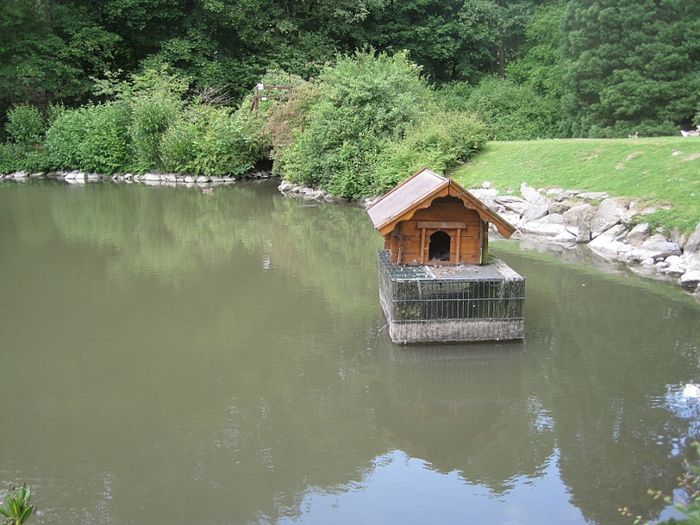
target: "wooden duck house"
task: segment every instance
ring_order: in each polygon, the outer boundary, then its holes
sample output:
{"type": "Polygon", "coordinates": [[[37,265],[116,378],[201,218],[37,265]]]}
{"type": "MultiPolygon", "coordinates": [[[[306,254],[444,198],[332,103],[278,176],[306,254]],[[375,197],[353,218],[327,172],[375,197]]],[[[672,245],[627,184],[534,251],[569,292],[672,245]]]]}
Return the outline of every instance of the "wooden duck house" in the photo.
{"type": "Polygon", "coordinates": [[[521,339],[524,333],[523,309],[525,280],[500,260],[490,257],[488,251],[489,224],[493,224],[503,237],[510,238],[515,228],[456,182],[424,168],[369,207],[368,213],[375,227],[384,238],[384,249],[380,253],[380,300],[389,324],[389,331],[393,341],[403,343],[422,342],[521,339]]]}

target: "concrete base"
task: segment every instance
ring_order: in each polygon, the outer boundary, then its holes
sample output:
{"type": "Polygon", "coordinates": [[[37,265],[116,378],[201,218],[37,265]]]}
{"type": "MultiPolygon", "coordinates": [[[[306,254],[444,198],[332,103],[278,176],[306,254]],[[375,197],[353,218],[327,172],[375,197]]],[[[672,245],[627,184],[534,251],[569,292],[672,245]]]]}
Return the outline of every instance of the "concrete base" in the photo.
{"type": "Polygon", "coordinates": [[[510,321],[494,320],[474,320],[440,321],[389,323],[389,333],[392,341],[399,344],[406,344],[432,342],[442,343],[488,341],[515,340],[524,338],[524,319],[510,321]]]}

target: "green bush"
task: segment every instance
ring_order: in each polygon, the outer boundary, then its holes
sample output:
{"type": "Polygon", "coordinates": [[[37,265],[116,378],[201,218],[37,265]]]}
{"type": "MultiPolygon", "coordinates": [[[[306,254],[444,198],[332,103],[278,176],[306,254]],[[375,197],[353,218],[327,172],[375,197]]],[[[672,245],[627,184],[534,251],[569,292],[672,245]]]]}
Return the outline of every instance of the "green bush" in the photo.
{"type": "Polygon", "coordinates": [[[206,122],[197,117],[204,116],[204,112],[199,107],[188,110],[186,115],[171,125],[164,133],[161,139],[160,147],[161,157],[164,170],[172,172],[197,174],[200,172],[197,163],[200,156],[198,149],[198,144],[205,131],[206,122]]]}
{"type": "Polygon", "coordinates": [[[228,175],[239,176],[251,170],[257,161],[265,157],[271,146],[262,116],[251,112],[245,105],[233,114],[229,108],[200,105],[190,107],[185,114],[165,131],[160,142],[160,147],[164,170],[215,176],[228,175]]]}
{"type": "Polygon", "coordinates": [[[0,174],[6,174],[21,170],[19,169],[20,165],[24,156],[25,152],[24,148],[19,145],[11,143],[0,143],[0,174]]]}
{"type": "Polygon", "coordinates": [[[5,129],[11,139],[14,143],[26,146],[35,145],[41,143],[46,131],[46,122],[41,112],[35,107],[28,105],[19,105],[11,108],[7,115],[7,122],[5,125],[5,129]]]}
{"type": "Polygon", "coordinates": [[[45,144],[51,158],[53,166],[57,168],[77,169],[81,166],[82,156],[81,151],[86,132],[86,112],[82,108],[73,110],[64,110],[57,116],[46,134],[45,144]]]}
{"type": "Polygon", "coordinates": [[[461,112],[446,112],[442,111],[434,114],[419,124],[413,127],[403,140],[390,143],[382,151],[373,172],[371,189],[373,194],[380,194],[390,189],[422,167],[428,167],[439,172],[447,172],[468,159],[486,143],[487,129],[484,123],[473,115],[461,112]]]}
{"type": "Polygon", "coordinates": [[[285,152],[276,169],[291,181],[319,186],[341,196],[357,197],[370,192],[372,167],[384,144],[389,141],[401,139],[406,131],[426,113],[432,100],[432,93],[420,75],[420,68],[409,61],[405,52],[393,55],[358,52],[354,56],[339,58],[336,64],[325,68],[320,77],[320,88],[316,102],[310,109],[306,126],[295,134],[295,141],[285,152]]]}
{"type": "Polygon", "coordinates": [[[215,116],[208,124],[206,132],[200,145],[201,149],[200,163],[204,174],[217,176],[227,174],[236,176],[241,175],[252,169],[257,161],[264,158],[270,146],[269,140],[265,131],[264,122],[260,116],[250,112],[247,108],[243,107],[232,115],[227,110],[218,111],[215,116]]]}
{"type": "Polygon", "coordinates": [[[439,103],[445,110],[452,111],[462,111],[467,108],[469,98],[473,91],[475,86],[466,82],[453,82],[445,85],[435,92],[439,103]]]}
{"type": "Polygon", "coordinates": [[[82,143],[80,147],[80,168],[85,170],[108,174],[124,169],[130,160],[131,153],[128,134],[130,117],[128,106],[122,102],[114,102],[86,107],[81,110],[85,112],[85,128],[82,143]]]}
{"type": "Polygon", "coordinates": [[[307,127],[310,117],[310,112],[320,93],[320,88],[318,82],[303,82],[296,86],[292,95],[286,100],[269,108],[266,118],[266,127],[271,136],[272,148],[270,155],[274,160],[273,173],[280,175],[280,170],[285,152],[295,141],[295,136],[307,127]]]}
{"type": "Polygon", "coordinates": [[[130,159],[131,153],[129,142],[129,108],[123,101],[109,103],[87,106],[74,110],[63,110],[55,119],[46,136],[46,145],[53,167],[68,169],[79,169],[104,173],[111,173],[124,169],[130,159]]]}
{"type": "Polygon", "coordinates": [[[518,85],[508,80],[495,77],[483,79],[471,93],[468,100],[462,109],[475,113],[487,124],[489,131],[488,138],[492,140],[525,140],[547,138],[553,138],[559,135],[558,121],[559,117],[559,107],[555,101],[538,96],[530,86],[518,85]]]}
{"type": "Polygon", "coordinates": [[[160,148],[161,140],[165,131],[181,117],[184,105],[183,95],[188,86],[187,80],[176,75],[171,75],[164,69],[156,70],[152,69],[133,77],[131,83],[121,87],[120,97],[131,104],[132,118],[130,128],[130,136],[134,150],[136,163],[140,169],[145,170],[163,167],[160,148]]]}

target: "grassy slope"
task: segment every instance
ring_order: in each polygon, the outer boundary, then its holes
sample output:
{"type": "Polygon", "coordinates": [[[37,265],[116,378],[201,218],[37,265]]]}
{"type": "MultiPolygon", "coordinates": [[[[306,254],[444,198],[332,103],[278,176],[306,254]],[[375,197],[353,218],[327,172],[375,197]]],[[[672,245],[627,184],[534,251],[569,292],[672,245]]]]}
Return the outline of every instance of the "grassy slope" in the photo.
{"type": "Polygon", "coordinates": [[[486,179],[501,189],[509,188],[517,192],[522,181],[536,188],[556,187],[608,192],[612,195],[640,198],[650,202],[671,204],[671,209],[659,211],[650,218],[655,223],[689,232],[700,220],[700,138],[665,137],[632,139],[581,139],[492,142],[472,161],[457,169],[453,174],[454,178],[467,187],[479,186],[486,179]]]}

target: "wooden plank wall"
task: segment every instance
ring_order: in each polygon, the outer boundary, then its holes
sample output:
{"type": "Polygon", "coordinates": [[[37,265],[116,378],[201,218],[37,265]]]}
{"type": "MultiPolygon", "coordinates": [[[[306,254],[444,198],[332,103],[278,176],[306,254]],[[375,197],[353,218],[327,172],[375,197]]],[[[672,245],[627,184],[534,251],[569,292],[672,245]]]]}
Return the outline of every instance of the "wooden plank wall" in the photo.
{"type": "MultiPolygon", "coordinates": [[[[461,230],[459,239],[460,251],[459,262],[476,264],[480,263],[481,251],[481,220],[476,210],[466,209],[459,199],[448,197],[436,199],[430,207],[416,212],[411,220],[400,223],[400,227],[385,237],[385,246],[391,250],[391,259],[393,263],[410,264],[421,264],[421,236],[422,230],[418,228],[418,222],[457,222],[466,223],[466,229],[461,230]],[[404,241],[399,251],[400,239],[404,241]],[[401,260],[397,261],[400,251],[401,260]]],[[[457,260],[457,229],[444,230],[451,236],[451,247],[450,262],[442,261],[428,261],[430,235],[439,229],[425,229],[424,249],[424,264],[455,264],[457,260]]]]}

